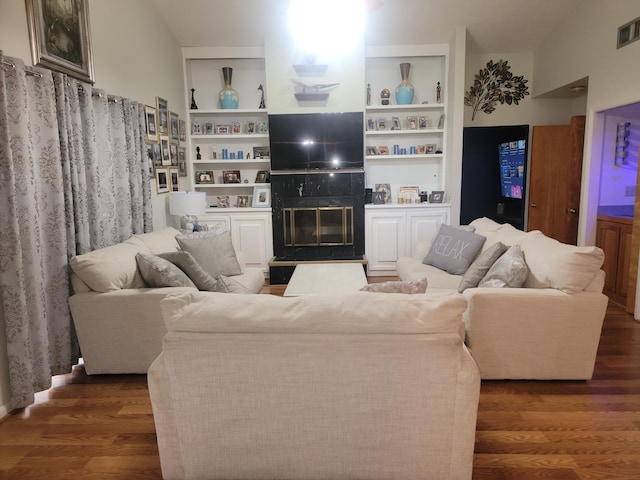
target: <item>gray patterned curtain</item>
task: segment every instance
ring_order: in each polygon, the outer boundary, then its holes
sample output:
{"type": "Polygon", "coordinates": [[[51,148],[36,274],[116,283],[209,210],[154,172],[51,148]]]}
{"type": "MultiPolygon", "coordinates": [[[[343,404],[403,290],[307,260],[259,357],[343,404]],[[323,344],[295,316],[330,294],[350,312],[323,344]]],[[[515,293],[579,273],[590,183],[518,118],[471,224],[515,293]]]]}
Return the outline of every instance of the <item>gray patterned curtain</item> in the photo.
{"type": "Polygon", "coordinates": [[[132,234],[151,231],[151,196],[148,179],[148,161],[144,141],[144,106],[126,99],[114,98],[66,76],[43,69],[26,68],[20,59],[5,57],[0,50],[0,226],[0,328],[4,327],[9,367],[10,391],[10,409],[21,408],[33,403],[34,393],[50,387],[52,375],[69,372],[78,357],[67,300],[69,295],[69,274],[68,261],[71,256],[120,242],[132,234]]]}

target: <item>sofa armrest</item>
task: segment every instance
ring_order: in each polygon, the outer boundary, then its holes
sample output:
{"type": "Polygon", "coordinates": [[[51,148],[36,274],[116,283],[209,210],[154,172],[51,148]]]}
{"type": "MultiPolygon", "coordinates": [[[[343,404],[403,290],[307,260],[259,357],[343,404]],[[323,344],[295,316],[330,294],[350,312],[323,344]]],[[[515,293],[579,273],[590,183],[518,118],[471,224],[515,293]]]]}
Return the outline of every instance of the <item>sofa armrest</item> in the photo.
{"type": "Polygon", "coordinates": [[[480,369],[483,379],[588,379],[592,377],[603,322],[608,300],[606,296],[597,292],[581,292],[577,294],[569,294],[553,289],[536,289],[520,288],[510,289],[470,288],[463,293],[469,305],[463,316],[466,329],[466,342],[480,369]]]}

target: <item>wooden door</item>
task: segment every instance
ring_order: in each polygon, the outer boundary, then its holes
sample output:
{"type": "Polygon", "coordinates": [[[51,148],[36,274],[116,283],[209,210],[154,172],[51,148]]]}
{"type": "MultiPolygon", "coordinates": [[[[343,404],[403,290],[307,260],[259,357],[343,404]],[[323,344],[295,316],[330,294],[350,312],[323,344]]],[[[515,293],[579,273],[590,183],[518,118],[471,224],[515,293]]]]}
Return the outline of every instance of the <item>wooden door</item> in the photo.
{"type": "Polygon", "coordinates": [[[530,172],[528,216],[527,230],[541,230],[546,235],[564,243],[576,244],[577,240],[585,121],[585,116],[572,117],[571,125],[533,126],[530,172]]]}

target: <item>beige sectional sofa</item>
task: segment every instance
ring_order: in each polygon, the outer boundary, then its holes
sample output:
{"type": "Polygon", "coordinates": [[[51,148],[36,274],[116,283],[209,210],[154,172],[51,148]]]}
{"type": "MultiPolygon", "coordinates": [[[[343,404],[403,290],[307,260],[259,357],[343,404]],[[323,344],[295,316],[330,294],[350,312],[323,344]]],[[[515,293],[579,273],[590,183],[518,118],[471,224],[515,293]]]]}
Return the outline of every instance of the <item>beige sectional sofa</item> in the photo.
{"type": "MultiPolygon", "coordinates": [[[[524,286],[517,288],[467,288],[462,292],[469,304],[463,316],[466,329],[466,343],[479,367],[483,379],[562,379],[583,380],[592,378],[608,298],[603,294],[604,272],[600,269],[604,258],[602,250],[596,247],[578,247],[560,243],[536,231],[525,233],[507,224],[503,225],[482,217],[470,223],[477,234],[484,236],[486,240],[479,255],[497,242],[501,242],[508,246],[519,245],[528,269],[524,286]]],[[[398,276],[403,280],[413,280],[424,277],[428,279],[427,294],[439,289],[457,290],[464,275],[454,275],[422,262],[430,247],[432,238],[419,246],[416,256],[400,258],[397,263],[398,276]]]]}
{"type": "MultiPolygon", "coordinates": [[[[179,230],[169,227],[153,232],[134,236],[122,243],[75,257],[71,260],[73,295],[68,299],[86,371],[90,374],[145,373],[161,350],[162,340],[167,331],[160,312],[160,301],[171,293],[197,291],[196,286],[167,287],[151,288],[145,285],[136,261],[136,254],[141,252],[155,254],[181,251],[176,238],[179,230]]],[[[241,252],[236,252],[241,274],[232,276],[234,283],[243,285],[249,292],[258,293],[264,285],[264,274],[259,268],[245,268],[241,252]]]]}
{"type": "Polygon", "coordinates": [[[148,381],[157,435],[163,479],[266,479],[285,478],[308,479],[352,478],[381,479],[471,479],[480,380],[478,368],[463,343],[462,314],[467,306],[463,296],[454,292],[426,295],[359,292],[337,295],[312,295],[297,297],[246,295],[239,306],[236,296],[207,292],[192,292],[169,296],[159,303],[169,332],[164,338],[162,352],[149,368],[148,381]]]}

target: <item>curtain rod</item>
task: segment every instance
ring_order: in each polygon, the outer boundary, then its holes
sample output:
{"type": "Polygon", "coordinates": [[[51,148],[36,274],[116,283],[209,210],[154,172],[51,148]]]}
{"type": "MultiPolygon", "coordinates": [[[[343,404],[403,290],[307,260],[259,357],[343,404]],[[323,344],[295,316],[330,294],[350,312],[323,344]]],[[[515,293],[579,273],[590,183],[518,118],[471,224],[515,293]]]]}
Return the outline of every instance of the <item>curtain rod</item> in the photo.
{"type": "MultiPolygon", "coordinates": [[[[36,76],[42,78],[43,74],[39,72],[30,69],[26,67],[25,66],[25,71],[27,75],[36,76]]],[[[3,60],[3,65],[7,67],[11,67],[11,68],[15,69],[16,67],[14,63],[6,60],[3,60]]]]}

